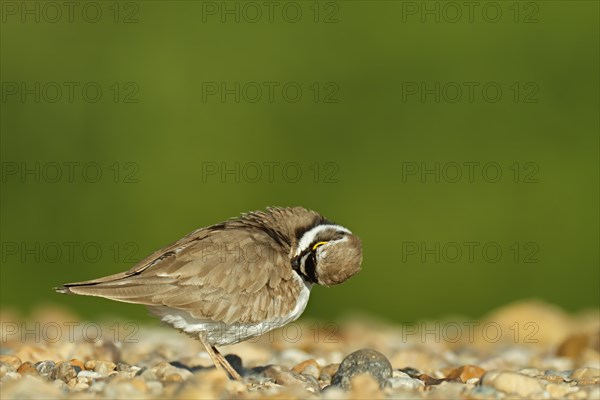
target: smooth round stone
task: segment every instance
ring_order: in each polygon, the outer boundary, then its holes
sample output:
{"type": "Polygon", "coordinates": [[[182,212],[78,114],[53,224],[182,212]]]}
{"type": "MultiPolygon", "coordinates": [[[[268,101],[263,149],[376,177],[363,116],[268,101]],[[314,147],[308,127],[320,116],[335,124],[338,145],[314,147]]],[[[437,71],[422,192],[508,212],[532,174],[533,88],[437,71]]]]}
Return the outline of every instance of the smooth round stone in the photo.
{"type": "Polygon", "coordinates": [[[515,394],[523,397],[536,396],[541,395],[545,389],[542,381],[532,377],[518,373],[510,371],[493,370],[486,373],[482,378],[482,385],[491,386],[497,390],[509,394],[515,394]]]}
{"type": "Polygon", "coordinates": [[[382,354],[377,351],[370,349],[361,349],[347,356],[342,362],[332,379],[332,385],[339,386],[345,389],[349,389],[351,380],[355,376],[361,374],[366,374],[370,375],[379,383],[380,387],[384,387],[388,379],[392,377],[392,367],[388,359],[382,354]]]}

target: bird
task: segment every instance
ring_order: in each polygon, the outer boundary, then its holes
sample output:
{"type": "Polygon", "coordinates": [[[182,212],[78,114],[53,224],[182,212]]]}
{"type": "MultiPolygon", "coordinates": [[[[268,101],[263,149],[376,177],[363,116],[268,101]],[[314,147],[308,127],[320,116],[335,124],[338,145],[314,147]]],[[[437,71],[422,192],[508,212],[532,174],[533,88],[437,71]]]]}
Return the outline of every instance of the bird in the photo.
{"type": "Polygon", "coordinates": [[[173,243],[154,252],[127,271],[96,279],[66,284],[54,288],[58,293],[101,297],[121,302],[145,305],[152,314],[176,329],[200,341],[216,367],[227,372],[232,379],[241,380],[241,376],[218,350],[216,346],[231,345],[258,336],[296,320],[306,308],[313,285],[328,287],[343,283],[362,269],[362,241],[348,229],[327,219],[317,212],[301,207],[269,207],[264,210],[248,212],[222,222],[195,230],[173,243]]]}

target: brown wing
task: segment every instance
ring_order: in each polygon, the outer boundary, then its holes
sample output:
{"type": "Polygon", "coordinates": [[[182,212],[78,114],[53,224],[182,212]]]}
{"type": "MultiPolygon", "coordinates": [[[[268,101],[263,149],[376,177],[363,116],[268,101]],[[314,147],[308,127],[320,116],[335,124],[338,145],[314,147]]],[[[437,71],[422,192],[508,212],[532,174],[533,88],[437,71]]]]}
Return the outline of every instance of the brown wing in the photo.
{"type": "Polygon", "coordinates": [[[288,249],[275,243],[268,233],[258,228],[225,223],[217,226],[196,231],[177,242],[151,255],[126,272],[95,280],[64,285],[59,292],[103,297],[124,302],[156,306],[166,306],[186,311],[196,318],[231,323],[252,323],[293,311],[295,304],[283,299],[299,295],[301,288],[295,277],[289,260],[288,249]]]}

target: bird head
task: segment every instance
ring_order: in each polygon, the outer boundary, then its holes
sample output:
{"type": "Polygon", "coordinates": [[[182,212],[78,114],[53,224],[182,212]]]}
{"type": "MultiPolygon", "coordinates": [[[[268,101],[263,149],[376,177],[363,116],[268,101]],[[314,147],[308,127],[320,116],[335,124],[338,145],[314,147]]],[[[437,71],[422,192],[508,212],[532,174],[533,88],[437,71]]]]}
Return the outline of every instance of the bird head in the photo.
{"type": "Polygon", "coordinates": [[[292,259],[292,266],[302,277],[310,283],[316,283],[323,286],[330,286],[342,283],[360,271],[362,260],[362,248],[360,239],[342,226],[330,224],[321,224],[310,229],[302,235],[296,247],[295,255],[292,259]]]}

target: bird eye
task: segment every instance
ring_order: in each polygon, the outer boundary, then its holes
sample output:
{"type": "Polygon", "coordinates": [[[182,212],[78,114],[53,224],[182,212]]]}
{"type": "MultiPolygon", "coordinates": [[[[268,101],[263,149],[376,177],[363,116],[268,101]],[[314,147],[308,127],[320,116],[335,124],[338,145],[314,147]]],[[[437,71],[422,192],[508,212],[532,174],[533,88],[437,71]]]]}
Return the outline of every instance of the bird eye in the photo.
{"type": "Polygon", "coordinates": [[[313,251],[317,249],[320,246],[328,243],[329,242],[322,241],[321,242],[317,242],[312,248],[313,251]]]}

